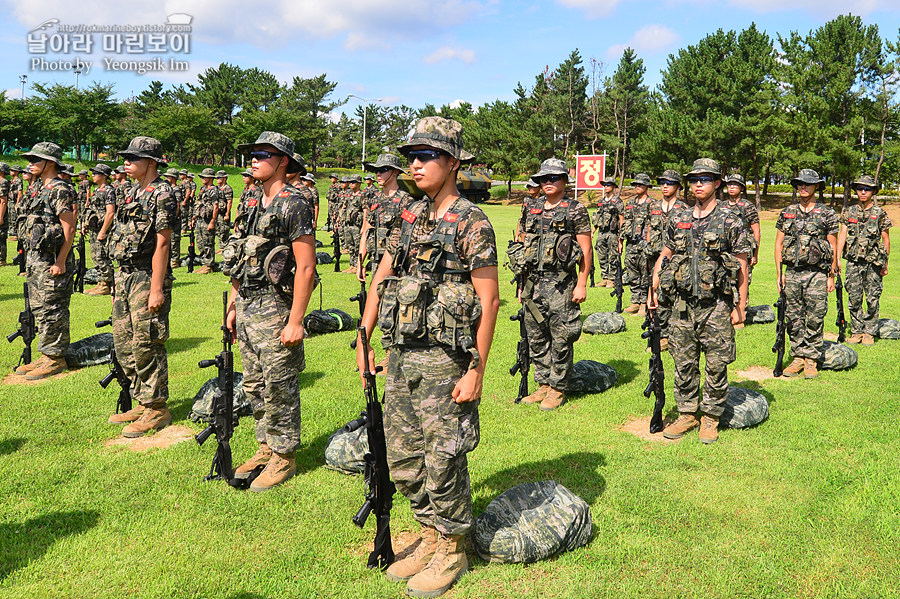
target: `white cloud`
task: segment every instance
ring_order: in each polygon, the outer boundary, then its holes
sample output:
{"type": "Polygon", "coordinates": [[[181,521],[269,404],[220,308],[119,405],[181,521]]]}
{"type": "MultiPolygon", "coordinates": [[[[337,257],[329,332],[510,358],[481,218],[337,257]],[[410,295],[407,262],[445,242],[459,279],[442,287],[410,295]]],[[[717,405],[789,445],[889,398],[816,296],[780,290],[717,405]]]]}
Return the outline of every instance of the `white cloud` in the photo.
{"type": "Polygon", "coordinates": [[[433,64],[440,61],[447,60],[457,59],[467,64],[473,63],[475,59],[475,54],[473,50],[461,48],[456,48],[448,46],[442,46],[422,59],[427,64],[433,64]]]}
{"type": "Polygon", "coordinates": [[[557,0],[558,3],[570,8],[574,8],[583,10],[587,18],[592,19],[603,17],[612,13],[619,1],[620,0],[557,0]]]}
{"type": "Polygon", "coordinates": [[[460,106],[466,102],[465,100],[461,99],[456,99],[449,103],[449,107],[453,109],[459,108],[460,106]]]}
{"type": "Polygon", "coordinates": [[[828,18],[842,14],[852,14],[864,16],[878,10],[897,10],[898,6],[894,0],[729,0],[729,4],[763,13],[799,9],[820,17],[828,18]]]}
{"type": "Polygon", "coordinates": [[[10,99],[20,99],[22,96],[22,92],[21,87],[17,87],[13,88],[5,89],[5,98],[9,100],[10,99]]]}
{"type": "Polygon", "coordinates": [[[675,31],[664,26],[656,24],[651,24],[643,27],[639,30],[624,44],[616,44],[608,48],[606,53],[610,60],[618,60],[625,48],[630,47],[636,51],[639,56],[648,56],[671,48],[679,41],[679,37],[675,31]]]}

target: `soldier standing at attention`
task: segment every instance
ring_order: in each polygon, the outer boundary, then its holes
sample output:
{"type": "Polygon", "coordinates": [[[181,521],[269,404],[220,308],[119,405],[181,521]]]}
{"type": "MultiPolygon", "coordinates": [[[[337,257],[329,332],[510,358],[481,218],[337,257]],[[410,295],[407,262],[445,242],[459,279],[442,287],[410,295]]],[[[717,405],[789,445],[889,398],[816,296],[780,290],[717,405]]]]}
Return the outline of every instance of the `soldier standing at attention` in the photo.
{"type": "Polygon", "coordinates": [[[541,185],[535,182],[533,178],[529,177],[529,180],[525,184],[526,193],[533,199],[539,198],[542,194],[541,185]]]}
{"type": "MultiPolygon", "coordinates": [[[[859,199],[858,203],[847,208],[840,216],[840,230],[837,245],[838,254],[847,260],[845,282],[848,298],[852,334],[846,343],[869,345],[874,345],[879,317],[879,302],[883,287],[883,277],[887,275],[890,246],[889,230],[892,225],[891,220],[875,199],[879,186],[873,176],[863,174],[851,185],[859,199]],[[867,306],[865,311],[862,307],[864,295],[867,306]]],[[[840,260],[836,265],[840,273],[840,260]]]]}
{"type": "Polygon", "coordinates": [[[610,288],[615,286],[614,280],[617,269],[615,267],[616,261],[620,260],[621,246],[619,239],[619,232],[623,224],[624,219],[623,215],[624,209],[623,204],[617,192],[618,186],[614,177],[609,177],[604,180],[604,196],[598,201],[598,205],[593,218],[593,224],[596,235],[594,248],[597,254],[597,259],[603,279],[598,286],[610,288]]]}
{"type": "Polygon", "coordinates": [[[340,178],[335,211],[335,223],[338,228],[341,251],[344,254],[348,253],[348,249],[349,245],[346,236],[346,205],[349,183],[349,177],[345,176],[340,178]]]}
{"type": "MultiPolygon", "coordinates": [[[[237,210],[238,216],[247,212],[250,200],[256,200],[256,203],[252,204],[254,207],[262,198],[262,189],[258,186],[256,181],[253,176],[252,170],[249,168],[241,173],[243,180],[244,188],[239,199],[239,204],[237,210]]],[[[235,222],[238,221],[236,216],[235,222]]]]}
{"type": "Polygon", "coordinates": [[[316,187],[315,176],[311,173],[307,172],[303,177],[303,183],[310,193],[313,200],[314,214],[314,228],[318,230],[319,202],[319,193],[316,187]]]}
{"type": "Polygon", "coordinates": [[[89,173],[86,169],[83,169],[77,173],[79,180],[77,187],[77,196],[78,205],[82,207],[86,207],[89,197],[91,189],[91,181],[89,173]]]}
{"type": "Polygon", "coordinates": [[[12,236],[19,237],[16,228],[17,218],[19,203],[23,196],[24,189],[22,176],[24,176],[24,171],[21,166],[13,165],[10,168],[12,178],[10,181],[10,187],[7,210],[9,225],[12,229],[12,236]]]}
{"type": "Polygon", "coordinates": [[[218,188],[212,184],[215,174],[212,168],[206,168],[201,171],[200,177],[203,185],[198,192],[195,204],[195,212],[191,227],[195,229],[198,260],[203,265],[196,272],[200,274],[208,274],[212,272],[215,259],[215,227],[221,202],[218,188]],[[200,229],[195,228],[199,221],[200,229]]]}
{"type": "Polygon", "coordinates": [[[233,189],[227,183],[227,173],[223,170],[216,172],[216,185],[219,191],[219,208],[216,227],[220,243],[220,250],[216,253],[221,253],[221,249],[228,240],[230,235],[231,221],[231,212],[233,200],[233,189]]]}
{"type": "Polygon", "coordinates": [[[193,227],[192,221],[194,212],[193,189],[193,181],[189,179],[189,173],[186,168],[179,171],[180,179],[178,186],[181,188],[183,197],[180,208],[181,232],[190,231],[193,227]]]}
{"type": "Polygon", "coordinates": [[[115,212],[115,195],[107,184],[108,178],[112,171],[107,164],[99,164],[92,168],[93,180],[98,186],[90,198],[85,208],[82,227],[82,234],[89,233],[91,256],[98,274],[98,282],[95,287],[86,291],[85,295],[111,295],[114,276],[112,261],[109,256],[106,240],[107,234],[112,224],[115,212]]]}
{"type": "Polygon", "coordinates": [[[11,186],[10,181],[6,178],[10,173],[10,166],[4,162],[0,162],[0,267],[7,265],[7,242],[9,229],[10,215],[10,209],[11,186]]]}
{"type": "Polygon", "coordinates": [[[338,182],[338,176],[334,173],[329,174],[330,185],[326,195],[326,200],[328,204],[328,215],[326,226],[326,230],[331,231],[333,230],[337,204],[338,206],[337,196],[340,190],[338,182]]]}
{"type": "Polygon", "coordinates": [[[72,188],[58,177],[58,169],[63,166],[61,148],[52,142],[38,142],[31,151],[21,155],[29,160],[32,179],[42,183],[29,186],[30,195],[22,208],[24,241],[27,251],[26,262],[29,293],[42,355],[41,359],[19,367],[15,373],[25,375],[27,380],[38,380],[64,371],[67,367],[65,354],[70,342],[69,319],[69,306],[73,288],[75,261],[72,249],[76,227],[75,200],[72,188]]]}
{"type": "MultiPolygon", "coordinates": [[[[728,207],[739,214],[744,225],[748,230],[748,239],[751,243],[751,253],[748,264],[748,290],[752,280],[753,267],[758,263],[758,253],[761,237],[760,221],[758,211],[753,203],[742,197],[746,188],[744,178],[739,174],[735,173],[728,176],[725,180],[728,207]]],[[[742,323],[735,328],[744,328],[742,323]]]]}
{"type": "MultiPolygon", "coordinates": [[[[478,407],[499,305],[496,239],[490,222],[481,209],[458,195],[456,177],[461,164],[474,158],[462,147],[462,127],[458,122],[438,117],[421,118],[408,142],[397,149],[409,159],[411,176],[426,196],[401,213],[400,226],[394,228],[383,259],[371,281],[378,293],[370,293],[361,323],[370,336],[377,321],[390,346],[385,392],[384,424],[390,473],[400,492],[410,500],[414,517],[422,526],[421,539],[412,555],[391,564],[385,575],[391,581],[407,581],[406,592],[415,597],[439,597],[468,570],[464,539],[474,523],[467,455],[479,444],[480,434],[478,407]],[[440,315],[440,322],[425,317],[426,313],[440,315]],[[412,297],[414,302],[399,305],[412,297]]],[[[367,356],[357,342],[357,364],[361,373],[375,363],[372,348],[367,356]]]]}
{"type": "Polygon", "coordinates": [[[828,294],[834,290],[836,272],[840,262],[837,252],[838,217],[832,209],[816,201],[817,186],[823,181],[815,170],[803,169],[790,183],[798,190],[799,202],[789,206],[782,211],[776,224],[775,259],[778,292],[785,292],[785,316],[793,360],[783,371],[784,376],[796,377],[802,372],[805,378],[812,379],[818,376],[817,363],[824,359],[824,344],[823,340],[824,320],[828,306],[828,294]],[[782,262],[786,265],[782,274],[782,262]]]}
{"type": "Polygon", "coordinates": [[[174,168],[169,168],[164,175],[165,179],[171,188],[173,196],[176,202],[176,216],[172,229],[170,265],[173,270],[180,266],[180,261],[181,255],[180,244],[182,228],[182,207],[184,200],[184,189],[178,182],[180,172],[174,168]]]}
{"type": "Polygon", "coordinates": [[[363,221],[364,196],[360,188],[362,179],[356,174],[348,177],[349,188],[345,195],[343,224],[347,243],[346,248],[348,252],[350,265],[344,272],[356,272],[360,253],[360,233],[363,221]]]}
{"type": "MultiPolygon", "coordinates": [[[[669,220],[678,211],[689,207],[679,199],[678,195],[682,185],[682,175],[676,171],[670,169],[663,172],[658,180],[663,196],[662,200],[652,200],[649,206],[648,221],[646,240],[649,272],[653,269],[663,249],[669,220]]],[[[657,315],[661,329],[661,350],[665,352],[668,348],[668,339],[670,332],[671,298],[659,296],[658,301],[657,315]]]]}
{"type": "Polygon", "coordinates": [[[580,304],[585,300],[590,265],[592,261],[590,217],[582,203],[564,197],[569,173],[563,160],[552,158],[544,161],[532,179],[540,183],[544,196],[524,202],[517,226],[517,240],[524,242],[524,267],[527,278],[519,299],[526,304],[525,321],[537,390],[523,399],[524,403],[540,403],[541,410],[554,410],[566,402],[565,394],[573,366],[573,343],[579,338],[582,328],[580,304]]]}
{"type": "Polygon", "coordinates": [[[226,262],[223,269],[230,278],[232,286],[227,309],[227,326],[239,343],[243,367],[243,387],[252,405],[255,421],[255,435],[260,447],[254,456],[235,470],[235,478],[248,478],[256,466],[265,465],[264,469],[251,484],[250,491],[263,492],[288,480],[296,473],[295,451],[300,446],[301,412],[298,375],[305,368],[303,319],[314,284],[316,258],[312,212],[306,198],[287,181],[287,168],[305,169],[303,164],[294,164],[293,140],[281,134],[264,130],[254,143],[238,146],[241,151],[250,150],[253,176],[262,182],[262,201],[249,200],[247,211],[236,224],[231,248],[235,248],[236,260],[226,262]],[[241,241],[251,235],[259,239],[256,255],[264,257],[279,252],[288,253],[283,272],[276,274],[249,264],[243,256],[241,241]],[[287,272],[295,265],[294,274],[287,272]]]}
{"type": "Polygon", "coordinates": [[[669,339],[669,350],[675,364],[674,394],[680,417],[664,429],[663,436],[669,439],[677,439],[700,425],[699,441],[707,445],[718,440],[718,421],[724,410],[728,392],[727,365],[736,359],[735,337],[733,325],[742,321],[746,304],[746,277],[749,242],[739,216],[717,200],[716,195],[722,183],[720,167],[715,160],[702,158],[695,161],[692,170],[685,176],[697,201],[694,206],[676,210],[668,221],[664,248],[654,267],[648,309],[657,310],[657,288],[672,300],[671,331],[669,339]],[[705,354],[705,382],[701,401],[699,364],[701,351],[705,354]],[[703,416],[698,420],[698,409],[703,416]]]}
{"type": "Polygon", "coordinates": [[[648,194],[652,182],[646,173],[639,173],[634,179],[633,184],[637,195],[625,204],[622,225],[619,235],[619,251],[625,241],[624,275],[631,290],[631,302],[624,312],[641,316],[645,315],[647,291],[649,280],[645,250],[645,230],[650,200],[648,194]]]}
{"type": "Polygon", "coordinates": [[[378,194],[379,189],[375,185],[375,177],[372,175],[367,175],[363,178],[366,183],[366,187],[364,191],[364,197],[367,202],[371,202],[378,194]]]}
{"type": "Polygon", "coordinates": [[[387,247],[387,242],[394,227],[399,224],[399,216],[413,199],[409,194],[399,189],[397,178],[404,171],[398,157],[392,154],[386,153],[379,155],[375,163],[364,163],[364,168],[375,171],[381,191],[365,205],[362,229],[360,235],[360,253],[357,270],[358,281],[366,281],[366,256],[370,257],[373,271],[377,269],[387,247]]]}

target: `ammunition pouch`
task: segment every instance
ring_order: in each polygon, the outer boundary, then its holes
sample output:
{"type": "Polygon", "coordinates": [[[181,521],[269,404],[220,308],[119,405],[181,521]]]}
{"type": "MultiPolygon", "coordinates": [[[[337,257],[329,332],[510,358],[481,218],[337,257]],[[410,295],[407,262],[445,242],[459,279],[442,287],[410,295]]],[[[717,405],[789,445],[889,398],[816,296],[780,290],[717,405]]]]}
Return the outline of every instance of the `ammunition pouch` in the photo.
{"type": "Polygon", "coordinates": [[[242,279],[244,272],[244,245],[247,238],[231,238],[222,250],[223,260],[222,271],[226,276],[236,279],[242,279]]]}
{"type": "MultiPolygon", "coordinates": [[[[481,306],[471,282],[445,281],[438,285],[434,294],[434,301],[428,306],[426,319],[429,339],[456,350],[461,349],[471,353],[474,348],[474,325],[481,316],[481,306]]],[[[477,365],[478,356],[473,354],[477,365]]]]}
{"type": "Polygon", "coordinates": [[[397,327],[398,341],[402,342],[424,339],[426,332],[426,310],[430,302],[431,286],[429,281],[411,276],[404,276],[399,281],[397,289],[397,327]]]}
{"type": "Polygon", "coordinates": [[[264,262],[264,270],[266,279],[273,285],[279,288],[289,294],[293,294],[294,276],[296,272],[296,262],[291,248],[286,245],[280,244],[273,248],[266,256],[264,262]]]}
{"type": "Polygon", "coordinates": [[[395,335],[396,323],[395,319],[397,310],[397,291],[399,282],[399,278],[395,276],[387,276],[378,285],[376,291],[380,301],[377,325],[382,332],[382,337],[385,341],[385,346],[393,344],[395,335]]]}
{"type": "Polygon", "coordinates": [[[524,243],[517,241],[510,241],[507,249],[508,263],[510,269],[516,277],[520,276],[526,271],[525,252],[525,247],[524,243]]]}
{"type": "Polygon", "coordinates": [[[119,262],[135,263],[153,254],[155,247],[155,232],[151,218],[146,212],[142,203],[136,201],[118,207],[116,221],[110,236],[108,248],[111,258],[119,262]]]}

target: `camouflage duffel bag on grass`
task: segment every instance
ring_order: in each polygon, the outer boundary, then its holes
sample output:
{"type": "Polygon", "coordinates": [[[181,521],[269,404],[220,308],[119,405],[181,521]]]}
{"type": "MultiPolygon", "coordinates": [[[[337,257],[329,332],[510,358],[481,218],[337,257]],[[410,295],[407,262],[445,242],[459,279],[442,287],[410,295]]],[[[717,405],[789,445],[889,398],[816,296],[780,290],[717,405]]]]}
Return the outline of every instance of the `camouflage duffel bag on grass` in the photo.
{"type": "Polygon", "coordinates": [[[877,326],[877,337],[881,339],[900,339],[900,321],[892,319],[879,319],[877,326]]]}
{"type": "MultiPolygon", "coordinates": [[[[205,382],[195,396],[191,411],[188,415],[189,419],[195,422],[204,422],[208,424],[212,422],[212,406],[215,394],[218,389],[218,377],[213,377],[205,382]]],[[[235,418],[252,415],[252,407],[242,387],[242,372],[234,372],[233,391],[234,395],[233,402],[233,411],[235,418]]]]}
{"type": "Polygon", "coordinates": [[[326,444],[324,453],[326,466],[335,470],[348,474],[362,473],[365,468],[364,456],[369,451],[368,440],[365,425],[365,411],[360,417],[348,423],[330,436],[326,444]]]}
{"type": "Polygon", "coordinates": [[[852,368],[857,365],[858,359],[856,351],[845,345],[825,340],[824,342],[825,350],[825,357],[820,367],[824,370],[844,370],[852,368]]]}
{"type": "Polygon", "coordinates": [[[589,315],[585,320],[583,326],[583,331],[592,334],[614,334],[626,331],[626,322],[623,316],[614,312],[599,312],[589,315]]]}
{"type": "Polygon", "coordinates": [[[304,317],[304,328],[311,335],[320,334],[349,330],[354,328],[356,324],[356,320],[347,313],[341,310],[332,308],[325,310],[313,310],[304,317]]]}
{"type": "Polygon", "coordinates": [[[756,391],[730,385],[724,412],[720,418],[719,428],[745,428],[755,426],[767,418],[769,413],[767,400],[764,395],[756,391]]]}
{"type": "Polygon", "coordinates": [[[568,382],[567,395],[582,395],[602,393],[615,385],[618,377],[614,367],[592,360],[580,360],[574,364],[572,373],[568,382]]]}
{"type": "Polygon", "coordinates": [[[562,485],[552,480],[522,484],[506,491],[490,502],[483,513],[476,518],[473,530],[473,539],[478,555],[485,561],[511,563],[530,563],[587,545],[592,536],[592,523],[590,509],[587,503],[562,485]]]}
{"type": "Polygon", "coordinates": [[[746,308],[745,321],[745,325],[756,324],[763,324],[775,322],[776,318],[776,314],[772,306],[767,304],[754,306],[746,308]]]}
{"type": "Polygon", "coordinates": [[[114,345],[112,333],[107,332],[93,335],[70,344],[64,356],[69,369],[74,369],[103,364],[108,364],[112,362],[111,356],[114,345]]]}

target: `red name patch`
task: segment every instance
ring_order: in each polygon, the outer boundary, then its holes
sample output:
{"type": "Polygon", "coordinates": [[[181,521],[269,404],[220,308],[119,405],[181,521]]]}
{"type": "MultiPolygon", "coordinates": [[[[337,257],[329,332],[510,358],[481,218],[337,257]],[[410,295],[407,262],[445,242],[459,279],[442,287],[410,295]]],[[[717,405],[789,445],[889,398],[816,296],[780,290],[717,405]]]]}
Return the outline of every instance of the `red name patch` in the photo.
{"type": "Polygon", "coordinates": [[[877,215],[870,215],[869,219],[877,219],[877,215]]]}
{"type": "Polygon", "coordinates": [[[155,189],[154,186],[150,185],[152,186],[148,186],[146,190],[147,192],[151,192],[155,189]]]}
{"type": "Polygon", "coordinates": [[[814,209],[812,212],[815,214],[821,213],[821,209],[814,209]]]}
{"type": "Polygon", "coordinates": [[[531,210],[531,214],[536,214],[534,215],[541,214],[543,210],[539,208],[532,208],[531,210]]]}
{"type": "Polygon", "coordinates": [[[785,213],[784,216],[785,218],[790,219],[795,219],[796,217],[797,216],[793,213],[785,213]]]}
{"type": "Polygon", "coordinates": [[[634,206],[632,205],[627,205],[626,204],[625,209],[633,209],[634,206]]]}
{"type": "Polygon", "coordinates": [[[408,210],[405,209],[401,215],[401,218],[407,222],[411,224],[415,222],[416,218],[415,214],[414,214],[408,210]]]}
{"type": "Polygon", "coordinates": [[[393,199],[392,202],[395,203],[400,203],[400,198],[396,198],[398,199],[393,199]]]}
{"type": "Polygon", "coordinates": [[[287,197],[291,194],[287,191],[283,191],[278,194],[281,197],[287,197]]]}
{"type": "Polygon", "coordinates": [[[677,227],[681,229],[688,229],[692,228],[692,223],[688,222],[679,222],[678,224],[677,222],[677,227]]]}
{"type": "Polygon", "coordinates": [[[373,204],[370,208],[370,210],[376,210],[379,206],[379,204],[375,203],[377,204],[373,204]]]}
{"type": "Polygon", "coordinates": [[[447,212],[443,215],[443,220],[447,222],[453,223],[457,221],[459,217],[459,215],[460,214],[447,212]]]}
{"type": "Polygon", "coordinates": [[[657,215],[657,216],[662,214],[662,210],[655,210],[651,211],[652,216],[653,215],[657,215]]]}
{"type": "Polygon", "coordinates": [[[253,198],[248,200],[247,205],[250,207],[254,207],[258,204],[257,199],[253,198]]]}
{"type": "Polygon", "coordinates": [[[567,202],[561,202],[559,205],[564,208],[568,207],[569,205],[569,203],[567,202]]]}
{"type": "Polygon", "coordinates": [[[848,222],[852,224],[858,223],[858,219],[854,218],[850,218],[849,217],[848,222]]]}

